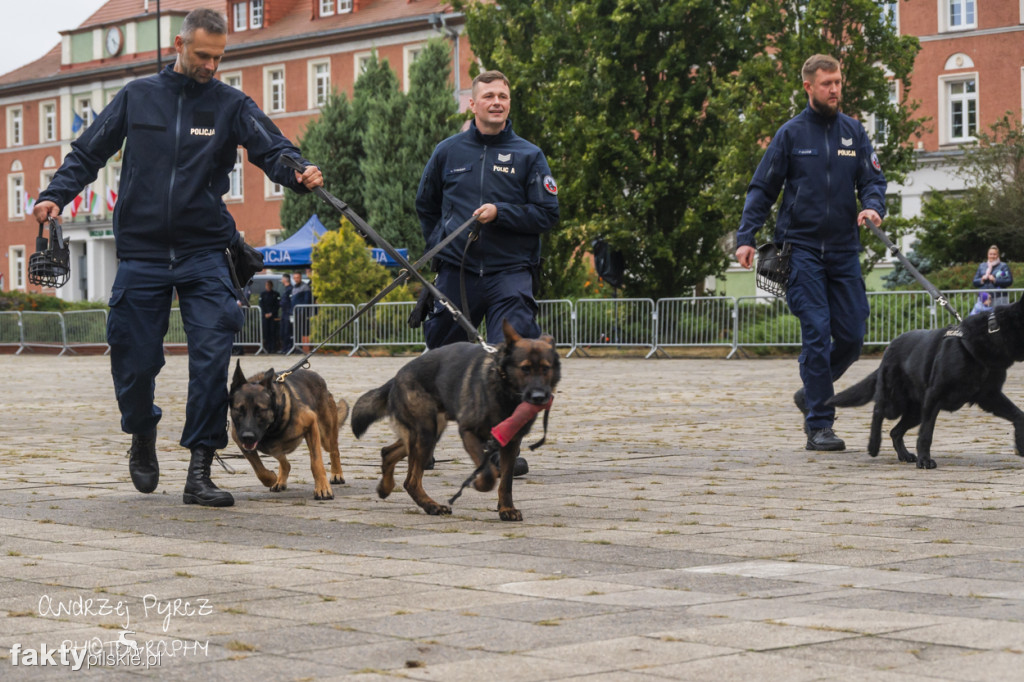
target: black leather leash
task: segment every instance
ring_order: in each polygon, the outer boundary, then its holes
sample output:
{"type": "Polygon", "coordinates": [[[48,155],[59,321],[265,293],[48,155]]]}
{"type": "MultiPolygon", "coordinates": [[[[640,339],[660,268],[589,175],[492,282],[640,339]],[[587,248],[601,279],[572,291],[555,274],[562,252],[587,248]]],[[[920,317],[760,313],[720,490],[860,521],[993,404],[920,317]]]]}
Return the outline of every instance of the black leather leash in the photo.
{"type": "MultiPolygon", "coordinates": [[[[358,230],[376,244],[406,271],[421,282],[435,298],[439,302],[451,313],[454,319],[467,333],[469,338],[473,339],[490,352],[494,351],[493,347],[487,344],[473,325],[453,303],[426,277],[420,273],[389,243],[380,236],[365,220],[349,207],[347,203],[334,196],[322,187],[316,187],[311,191],[348,218],[358,230]]],[[[278,158],[282,164],[301,174],[306,169],[294,157],[283,154],[278,158]]]]}
{"type": "Polygon", "coordinates": [[[371,308],[393,290],[408,280],[410,276],[410,268],[419,277],[418,269],[424,266],[445,247],[477,220],[474,215],[448,235],[434,247],[421,256],[416,262],[401,270],[398,275],[392,282],[352,315],[316,346],[305,355],[293,366],[277,375],[276,381],[283,382],[286,377],[298,369],[308,368],[308,359],[333,338],[350,325],[360,316],[371,308]]]}

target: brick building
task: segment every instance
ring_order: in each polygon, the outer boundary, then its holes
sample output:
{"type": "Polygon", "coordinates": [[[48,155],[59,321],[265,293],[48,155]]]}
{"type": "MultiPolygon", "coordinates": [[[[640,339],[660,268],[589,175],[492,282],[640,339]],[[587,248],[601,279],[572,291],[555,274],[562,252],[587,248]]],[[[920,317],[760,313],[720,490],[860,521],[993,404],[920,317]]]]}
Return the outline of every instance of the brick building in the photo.
{"type": "MultiPolygon", "coordinates": [[[[901,196],[903,216],[919,215],[923,201],[929,192],[963,189],[962,181],[951,172],[950,161],[956,158],[960,145],[973,141],[976,135],[1009,112],[1020,122],[1024,105],[1024,2],[1017,0],[905,0],[894,3],[900,34],[917,36],[922,47],[914,66],[911,96],[922,103],[917,115],[929,117],[925,134],[913,143],[918,154],[918,169],[901,185],[890,185],[890,193],[901,196]]],[[[981,260],[985,254],[970,254],[970,258],[981,260]]]]}
{"type": "MultiPolygon", "coordinates": [[[[291,140],[296,141],[332,88],[351,94],[353,84],[373,49],[395,71],[403,88],[407,86],[408,68],[426,41],[442,34],[453,43],[453,93],[464,106],[468,99],[469,69],[472,58],[461,15],[439,0],[161,0],[158,14],[157,0],[110,0],[79,26],[61,32],[62,41],[41,59],[0,76],[0,165],[4,178],[0,224],[0,271],[4,289],[34,290],[27,282],[27,261],[34,249],[38,226],[31,216],[31,202],[47,184],[77,136],[127,81],[154,73],[175,60],[174,39],[187,12],[201,6],[223,9],[229,28],[227,51],[217,77],[249,94],[291,140]]],[[[112,285],[116,266],[109,202],[115,200],[120,174],[119,156],[114,156],[83,195],[80,204],[64,208],[64,235],[71,238],[72,281],[54,293],[69,300],[105,300],[112,285]]],[[[274,243],[281,227],[278,218],[283,192],[245,159],[241,149],[229,192],[224,198],[239,227],[251,244],[274,243]]]]}

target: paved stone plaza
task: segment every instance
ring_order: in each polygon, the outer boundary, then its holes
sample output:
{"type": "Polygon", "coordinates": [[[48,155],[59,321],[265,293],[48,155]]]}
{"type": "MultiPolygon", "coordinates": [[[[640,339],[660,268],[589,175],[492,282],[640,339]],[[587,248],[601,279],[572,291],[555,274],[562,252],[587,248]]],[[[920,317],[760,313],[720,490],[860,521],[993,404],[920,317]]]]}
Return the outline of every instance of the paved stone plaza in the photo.
{"type": "MultiPolygon", "coordinates": [[[[178,446],[187,381],[185,357],[170,356],[156,388],[165,415],[159,434],[161,483],[154,495],[137,494],[129,480],[125,455],[129,438],[120,433],[106,357],[0,356],[5,381],[0,416],[0,672],[2,680],[155,678],[162,680],[358,680],[654,682],[661,680],[834,680],[874,682],[1024,680],[1024,461],[1013,454],[1011,425],[972,408],[940,417],[932,452],[939,468],[926,472],[898,462],[887,438],[877,460],[865,454],[870,407],[842,412],[835,428],[850,448],[840,453],[808,453],[791,396],[799,384],[795,359],[567,359],[545,447],[528,455],[531,473],[513,486],[523,523],[500,522],[494,493],[464,492],[450,517],[425,516],[400,487],[385,501],[375,495],[380,447],[392,439],[386,424],[376,424],[360,442],[344,429],[340,448],[347,484],[334,486],[334,501],[315,502],[305,446],[290,458],[293,468],[287,491],[270,494],[242,459],[229,459],[234,476],[215,466],[213,480],[235,494],[236,506],[222,510],[187,506],[180,502],[188,453],[178,446]]],[[[408,358],[317,357],[312,366],[348,402],[390,377],[408,358]]],[[[446,434],[424,485],[437,501],[450,497],[473,466],[452,435],[446,434]]],[[[292,364],[292,359],[242,357],[245,372],[292,364]]],[[[1012,370],[1006,393],[1024,405],[1024,369],[1012,370]]],[[[841,381],[844,387],[876,367],[878,358],[865,358],[841,381]]]]}

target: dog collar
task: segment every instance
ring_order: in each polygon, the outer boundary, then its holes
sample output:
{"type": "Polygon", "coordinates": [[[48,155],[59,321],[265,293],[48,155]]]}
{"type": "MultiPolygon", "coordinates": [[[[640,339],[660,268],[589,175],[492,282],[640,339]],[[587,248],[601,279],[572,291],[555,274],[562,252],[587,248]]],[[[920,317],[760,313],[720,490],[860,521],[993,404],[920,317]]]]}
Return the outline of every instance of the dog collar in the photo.
{"type": "Polygon", "coordinates": [[[987,323],[988,329],[988,333],[992,334],[1000,331],[995,309],[989,312],[987,323]]]}

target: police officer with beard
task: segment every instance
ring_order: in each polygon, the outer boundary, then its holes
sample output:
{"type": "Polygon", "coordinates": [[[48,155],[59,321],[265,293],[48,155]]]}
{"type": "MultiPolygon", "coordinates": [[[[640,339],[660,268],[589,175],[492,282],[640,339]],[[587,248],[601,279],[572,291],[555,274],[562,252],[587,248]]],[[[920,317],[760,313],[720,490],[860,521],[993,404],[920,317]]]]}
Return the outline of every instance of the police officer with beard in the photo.
{"type": "Polygon", "coordinates": [[[860,264],[859,226],[869,221],[878,227],[884,216],[887,183],[862,123],[840,112],[842,80],[839,61],[828,55],[812,55],[802,67],[803,87],[808,96],[808,107],[777,130],[751,181],[737,235],[737,261],[749,269],[755,253],[754,233],[763,226],[776,199],[783,192],[775,228],[774,243],[791,245],[791,269],[786,296],[788,306],[801,323],[802,348],[799,360],[802,385],[793,398],[804,416],[807,450],[844,450],[845,444],[833,431],[835,408],[825,404],[834,394],[833,384],[859,356],[863,342],[869,310],[860,264]]]}
{"type": "Polygon", "coordinates": [[[238,146],[246,147],[249,161],[260,167],[273,181],[302,193],[323,184],[320,171],[301,158],[299,152],[246,94],[213,78],[226,49],[227,27],[224,17],[212,9],[196,9],[186,16],[175,39],[176,61],[156,75],[128,82],[77,140],[33,210],[39,223],[56,216],[124,145],[119,198],[112,218],[119,264],[111,294],[107,331],[113,380],[124,432],[133,434],[128,466],[134,486],[145,494],[157,488],[159,473],[155,442],[162,411],[154,403],[155,379],[164,363],[163,338],[168,326],[172,295],[176,290],[188,342],[189,380],[184,429],[179,443],[192,452],[182,502],[217,507],[233,505],[233,496],[213,485],[209,473],[215,450],[227,446],[228,372],[233,337],[245,321],[229,273],[225,249],[241,237],[221,197],[227,190],[238,146]],[[303,174],[295,173],[278,161],[283,152],[306,166],[303,174]]]}

